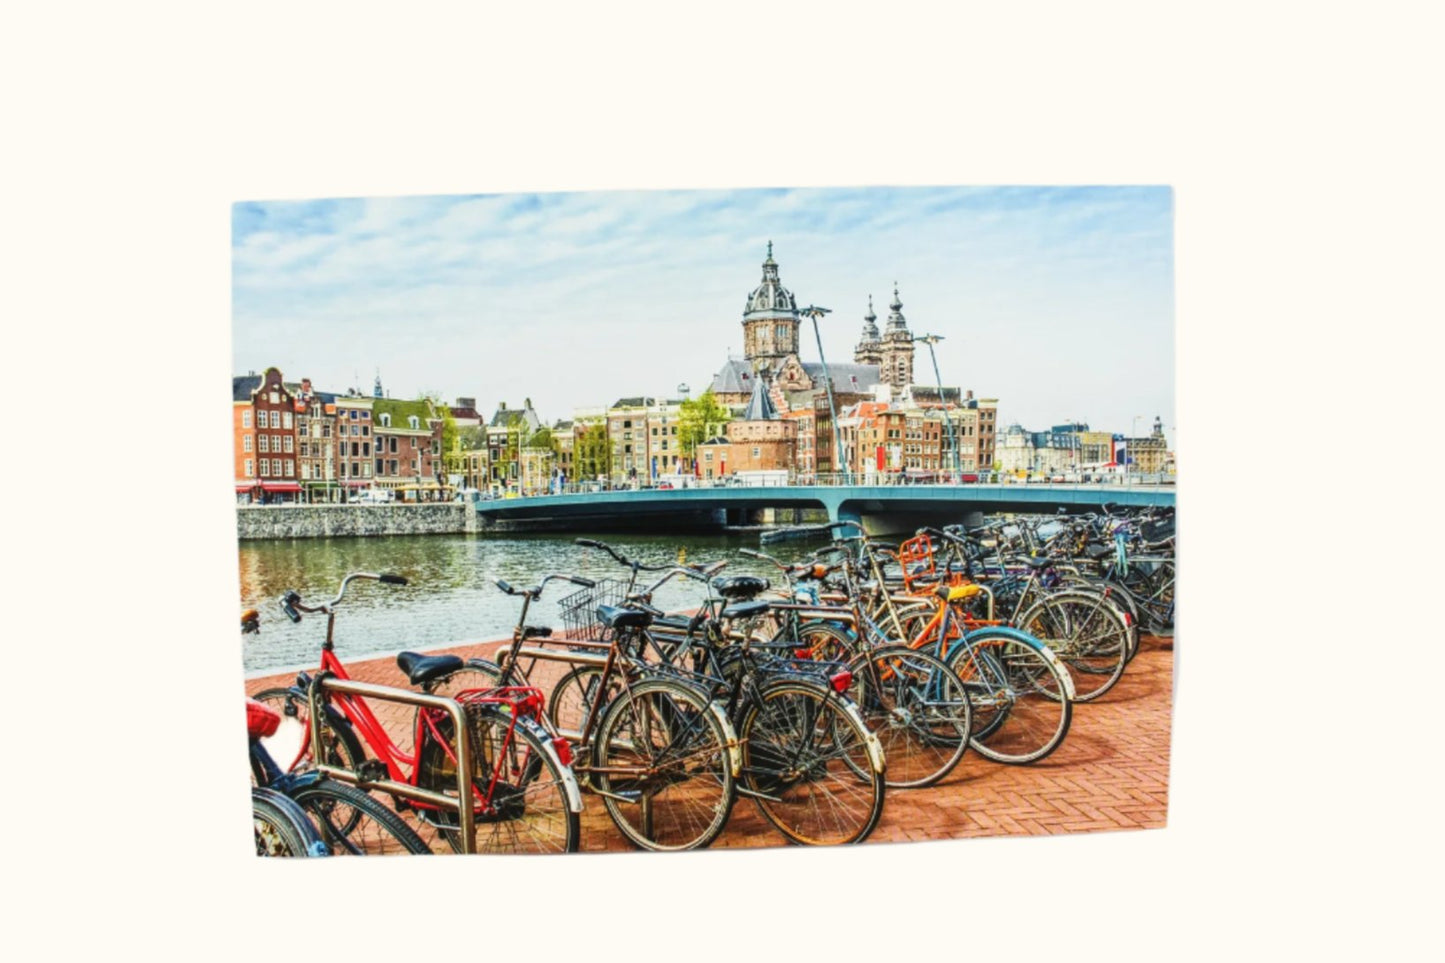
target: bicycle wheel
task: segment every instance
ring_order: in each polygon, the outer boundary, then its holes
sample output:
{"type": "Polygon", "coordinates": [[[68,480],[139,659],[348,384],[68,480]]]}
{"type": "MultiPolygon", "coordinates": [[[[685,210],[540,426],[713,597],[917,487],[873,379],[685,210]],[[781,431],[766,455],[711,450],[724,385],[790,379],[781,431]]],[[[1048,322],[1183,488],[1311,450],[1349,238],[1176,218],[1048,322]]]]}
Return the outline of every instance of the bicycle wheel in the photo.
{"type": "Polygon", "coordinates": [[[901,646],[885,646],[856,657],[849,667],[854,677],[849,695],[857,705],[864,722],[881,743],[887,764],[886,784],[890,788],[919,788],[936,784],[955,768],[969,745],[973,713],[962,681],[943,661],[928,652],[901,646]]]}
{"type": "Polygon", "coordinates": [[[964,681],[976,722],[971,744],[984,757],[1007,764],[1026,764],[1045,758],[1061,745],[1068,731],[1072,715],[1071,680],[1055,656],[1011,630],[980,629],[970,634],[955,648],[948,661],[964,681]]]}
{"type": "Polygon", "coordinates": [[[304,811],[294,802],[279,792],[263,787],[252,787],[253,824],[257,857],[313,857],[329,855],[328,849],[304,811]]]}
{"type": "Polygon", "coordinates": [[[594,666],[579,666],[566,673],[555,685],[547,702],[546,710],[548,719],[556,730],[573,739],[579,738],[584,724],[594,704],[598,705],[596,718],[600,719],[604,706],[620,689],[620,684],[615,680],[609,684],[607,693],[602,692],[602,670],[594,666]]]}
{"type": "Polygon", "coordinates": [[[464,666],[434,681],[427,690],[430,694],[452,698],[459,692],[470,689],[484,689],[496,687],[499,683],[500,671],[496,665],[480,658],[467,661],[464,666]]]}
{"type": "Polygon", "coordinates": [[[739,792],[752,798],[765,818],[791,842],[809,845],[857,844],[869,837],[882,814],[886,783],[882,767],[874,764],[867,728],[848,704],[823,686],[797,681],[770,684],[745,710],[738,731],[743,754],[739,792]]]}
{"type": "MultiPolygon", "coordinates": [[[[271,688],[263,691],[251,697],[281,714],[283,720],[294,719],[301,723],[304,738],[293,739],[283,747],[281,733],[260,741],[283,771],[291,772],[310,766],[312,759],[307,699],[298,697],[289,688],[271,688]]],[[[365,750],[346,719],[327,714],[321,732],[322,752],[327,764],[354,771],[366,758],[365,750]]]]}
{"type": "MultiPolygon", "coordinates": [[[[580,817],[569,805],[569,798],[579,792],[569,769],[563,768],[547,745],[551,738],[530,718],[517,718],[493,705],[471,704],[465,705],[472,758],[475,853],[534,853],[575,852],[580,846],[580,817]]],[[[453,795],[457,789],[455,747],[450,718],[438,721],[437,729],[449,745],[428,737],[421,752],[417,778],[418,787],[453,795]]],[[[463,851],[458,813],[426,809],[423,815],[455,853],[463,851]]]]}
{"type": "Polygon", "coordinates": [[[1076,701],[1083,702],[1095,700],[1107,693],[1121,677],[1127,662],[1129,631],[1124,621],[1101,595],[1076,592],[1063,592],[1043,598],[1019,618],[1018,627],[1051,649],[1064,663],[1071,673],[1076,701]]]}
{"type": "Polygon", "coordinates": [[[824,622],[809,622],[798,626],[795,641],[799,649],[806,649],[810,652],[808,657],[816,661],[833,661],[846,662],[851,660],[857,652],[857,643],[854,637],[842,627],[824,622]]]}
{"type": "Polygon", "coordinates": [[[290,797],[318,823],[323,838],[334,855],[385,855],[397,853],[427,854],[431,850],[410,827],[381,801],[358,788],[332,779],[322,778],[293,791],[290,797]]]}
{"type": "Polygon", "coordinates": [[[722,713],[702,692],[668,679],[648,679],[631,686],[611,701],[594,741],[594,776],[607,812],[624,836],[638,847],[659,851],[676,851],[706,847],[722,832],[735,799],[734,754],[737,739],[722,713]]]}

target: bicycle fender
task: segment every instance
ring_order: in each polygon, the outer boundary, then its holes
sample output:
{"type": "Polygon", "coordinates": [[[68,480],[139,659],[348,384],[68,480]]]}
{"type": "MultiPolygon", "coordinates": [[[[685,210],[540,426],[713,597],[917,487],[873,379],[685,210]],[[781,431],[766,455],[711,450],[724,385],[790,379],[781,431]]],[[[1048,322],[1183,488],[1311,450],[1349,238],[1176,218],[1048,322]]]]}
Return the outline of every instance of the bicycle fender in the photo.
{"type": "Polygon", "coordinates": [[[564,790],[569,811],[581,814],[583,807],[580,786],[570,765],[563,764],[556,750],[551,734],[533,720],[520,717],[517,721],[518,726],[523,727],[536,736],[544,751],[562,777],[564,790]]]}
{"type": "Polygon", "coordinates": [[[735,780],[741,775],[742,766],[741,747],[735,730],[723,709],[714,701],[708,701],[707,708],[719,724],[727,740],[727,749],[731,773],[735,780]]]}
{"type": "Polygon", "coordinates": [[[880,741],[874,732],[864,722],[856,706],[852,701],[841,702],[843,710],[866,734],[866,747],[872,767],[877,774],[884,775],[886,767],[886,761],[883,748],[880,741]]]}
{"type": "Polygon", "coordinates": [[[1024,644],[1034,649],[1055,669],[1062,679],[1066,697],[1071,701],[1076,698],[1076,694],[1072,674],[1052,650],[1038,641],[1035,637],[1017,629],[999,626],[976,629],[964,636],[964,642],[985,641],[1002,637],[1024,644]]]}

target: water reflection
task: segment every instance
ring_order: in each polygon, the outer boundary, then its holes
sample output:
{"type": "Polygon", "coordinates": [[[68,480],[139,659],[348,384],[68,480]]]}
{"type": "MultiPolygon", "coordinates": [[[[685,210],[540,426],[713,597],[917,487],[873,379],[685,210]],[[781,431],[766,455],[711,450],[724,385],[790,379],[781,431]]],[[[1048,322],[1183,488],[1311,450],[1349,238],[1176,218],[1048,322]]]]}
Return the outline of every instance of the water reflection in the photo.
{"type": "MultiPolygon", "coordinates": [[[[333,598],[344,575],[354,570],[405,575],[410,584],[400,587],[365,581],[353,582],[337,612],[336,651],[344,661],[407,648],[422,650],[464,642],[498,639],[510,634],[521,600],[503,595],[491,582],[499,577],[516,586],[530,586],[546,574],[564,572],[596,579],[627,577],[627,571],[601,551],[574,546],[574,535],[495,537],[429,535],[241,542],[239,548],[241,607],[261,611],[261,634],[244,637],[244,664],[247,675],[317,664],[325,630],[324,617],[311,616],[294,625],[281,613],[275,600],[294,587],[310,605],[333,598]]],[[[681,549],[690,563],[729,559],[728,573],[755,573],[778,580],[775,567],[737,555],[738,548],[758,548],[757,534],[736,535],[644,536],[597,536],[628,556],[646,562],[676,561],[681,549]]],[[[577,589],[554,582],[528,621],[559,626],[557,601],[577,589]]],[[[656,596],[659,606],[679,609],[701,598],[699,585],[675,580],[656,596]]],[[[819,543],[794,542],[768,546],[767,551],[786,562],[800,557],[819,543]]]]}

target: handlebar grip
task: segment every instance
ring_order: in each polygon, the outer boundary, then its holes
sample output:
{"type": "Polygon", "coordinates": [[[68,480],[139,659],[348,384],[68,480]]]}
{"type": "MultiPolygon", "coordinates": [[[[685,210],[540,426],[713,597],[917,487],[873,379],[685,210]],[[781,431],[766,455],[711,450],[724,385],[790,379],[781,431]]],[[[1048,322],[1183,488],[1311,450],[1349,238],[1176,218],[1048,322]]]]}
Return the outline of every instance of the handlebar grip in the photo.
{"type": "Polygon", "coordinates": [[[574,544],[582,547],[605,548],[603,544],[595,540],[583,538],[574,538],[574,544]]]}
{"type": "Polygon", "coordinates": [[[395,574],[381,574],[378,580],[383,583],[404,586],[408,584],[408,580],[403,576],[395,574]]]}
{"type": "Polygon", "coordinates": [[[581,576],[568,576],[568,580],[574,584],[586,588],[593,588],[597,585],[595,581],[581,576]]]}
{"type": "Polygon", "coordinates": [[[494,582],[502,591],[509,595],[516,594],[515,591],[509,583],[501,579],[495,579],[494,582]]]}
{"type": "Polygon", "coordinates": [[[747,548],[739,548],[739,554],[751,558],[762,558],[761,553],[747,548]]]}
{"type": "Polygon", "coordinates": [[[284,614],[294,623],[298,623],[302,620],[301,615],[294,606],[300,599],[300,595],[293,590],[288,590],[280,600],[280,606],[284,614]]]}

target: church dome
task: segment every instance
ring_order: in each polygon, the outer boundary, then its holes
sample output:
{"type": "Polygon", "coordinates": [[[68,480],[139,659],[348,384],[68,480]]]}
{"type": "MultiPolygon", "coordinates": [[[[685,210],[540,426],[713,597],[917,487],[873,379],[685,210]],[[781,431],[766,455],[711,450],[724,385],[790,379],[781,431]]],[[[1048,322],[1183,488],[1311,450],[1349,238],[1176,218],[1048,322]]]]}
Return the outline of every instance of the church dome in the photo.
{"type": "Polygon", "coordinates": [[[767,257],[763,264],[763,272],[762,283],[749,294],[743,320],[768,319],[775,318],[791,320],[796,318],[796,303],[793,294],[781,285],[779,280],[778,267],[772,256],[772,244],[769,240],[767,257]]]}

